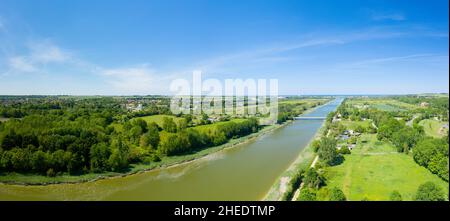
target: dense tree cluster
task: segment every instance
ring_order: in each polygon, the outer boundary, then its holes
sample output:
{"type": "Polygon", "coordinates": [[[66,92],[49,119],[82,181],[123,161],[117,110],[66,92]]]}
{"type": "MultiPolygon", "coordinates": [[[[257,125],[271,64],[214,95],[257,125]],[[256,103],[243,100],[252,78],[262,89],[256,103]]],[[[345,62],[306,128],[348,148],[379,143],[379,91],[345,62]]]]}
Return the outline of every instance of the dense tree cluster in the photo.
{"type": "Polygon", "coordinates": [[[317,199],[316,193],[313,189],[309,188],[302,188],[300,191],[299,196],[297,200],[298,201],[316,201],[317,199]]]}
{"type": "Polygon", "coordinates": [[[443,138],[445,139],[426,138],[417,143],[414,149],[413,153],[413,157],[416,162],[420,165],[425,167],[445,180],[449,182],[449,150],[448,137],[443,138]]]}
{"type": "Polygon", "coordinates": [[[114,160],[109,157],[115,150],[110,147],[114,130],[110,125],[114,120],[114,116],[124,113],[119,104],[110,98],[99,99],[95,98],[77,101],[69,99],[57,99],[53,98],[31,98],[29,103],[22,100],[7,101],[1,106],[5,109],[20,107],[24,114],[23,119],[11,119],[0,125],[0,170],[7,171],[47,173],[51,175],[60,172],[67,172],[72,173],[109,168],[109,163],[114,160]]]}
{"type": "Polygon", "coordinates": [[[325,179],[323,175],[324,174],[319,173],[315,168],[310,168],[305,172],[303,180],[304,186],[305,187],[317,189],[325,185],[325,179]]]}
{"type": "Polygon", "coordinates": [[[240,122],[236,122],[232,121],[224,122],[209,130],[205,131],[198,130],[190,128],[181,131],[177,133],[170,133],[162,137],[160,147],[159,149],[160,153],[167,155],[177,155],[197,150],[201,148],[220,145],[226,143],[229,139],[244,136],[257,131],[258,129],[258,121],[254,118],[250,118],[240,122]]]}
{"type": "Polygon", "coordinates": [[[336,147],[337,144],[336,139],[329,137],[324,137],[320,139],[320,140],[313,144],[318,155],[320,160],[326,164],[331,166],[336,165],[342,162],[343,158],[342,157],[338,152],[337,148],[336,147]]]}
{"type": "Polygon", "coordinates": [[[295,117],[300,115],[306,110],[309,108],[313,108],[320,105],[324,104],[324,101],[319,101],[316,103],[314,103],[310,105],[306,105],[306,104],[301,102],[295,103],[280,103],[278,107],[278,114],[277,123],[280,124],[287,121],[287,120],[291,120],[295,117]]]}
{"type": "Polygon", "coordinates": [[[378,121],[378,131],[377,138],[382,141],[383,139],[391,141],[396,147],[398,152],[409,152],[412,148],[418,141],[424,137],[424,133],[423,128],[419,127],[410,127],[406,125],[404,121],[399,121],[393,118],[388,118],[384,117],[384,118],[378,121]]]}
{"type": "Polygon", "coordinates": [[[0,171],[5,172],[37,173],[53,176],[63,173],[76,174],[109,171],[121,171],[128,168],[130,163],[159,161],[162,156],[189,153],[200,149],[225,143],[230,139],[240,137],[255,132],[259,129],[258,121],[253,118],[237,121],[224,122],[210,130],[200,131],[191,126],[192,119],[188,116],[182,118],[175,123],[172,118],[164,118],[162,128],[155,123],[148,123],[144,120],[136,117],[148,114],[161,114],[166,113],[165,103],[167,99],[141,98],[137,99],[145,105],[142,111],[130,111],[123,105],[132,102],[130,98],[98,97],[36,97],[0,97],[0,113],[2,117],[8,117],[7,121],[0,123],[0,171]],[[21,113],[14,116],[14,112],[21,113]]]}

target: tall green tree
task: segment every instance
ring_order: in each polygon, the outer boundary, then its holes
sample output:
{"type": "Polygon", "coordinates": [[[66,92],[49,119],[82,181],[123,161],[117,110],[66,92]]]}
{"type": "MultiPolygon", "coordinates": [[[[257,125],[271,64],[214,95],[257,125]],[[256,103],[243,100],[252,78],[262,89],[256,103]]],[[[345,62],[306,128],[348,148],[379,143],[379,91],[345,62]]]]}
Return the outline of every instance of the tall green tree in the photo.
{"type": "Polygon", "coordinates": [[[166,130],[168,132],[173,133],[177,132],[177,126],[175,122],[174,122],[172,118],[166,117],[164,117],[163,120],[162,126],[164,130],[166,130]]]}
{"type": "Polygon", "coordinates": [[[328,165],[334,165],[338,164],[341,160],[336,148],[336,140],[332,138],[327,137],[323,137],[320,142],[320,146],[317,153],[318,153],[319,159],[321,160],[328,165]]]}
{"type": "Polygon", "coordinates": [[[319,174],[315,168],[309,168],[306,172],[303,179],[304,186],[310,188],[315,188],[317,189],[324,185],[325,185],[325,179],[322,174],[319,174]]]}
{"type": "Polygon", "coordinates": [[[147,133],[143,134],[141,137],[140,142],[140,146],[144,148],[149,149],[156,150],[159,144],[160,140],[159,132],[158,127],[154,124],[150,125],[149,125],[147,133]]]}
{"type": "Polygon", "coordinates": [[[94,145],[93,145],[90,151],[90,161],[91,171],[96,172],[101,172],[107,170],[109,170],[109,166],[108,161],[110,157],[111,153],[111,151],[109,147],[108,147],[106,143],[99,143],[94,145]]]}

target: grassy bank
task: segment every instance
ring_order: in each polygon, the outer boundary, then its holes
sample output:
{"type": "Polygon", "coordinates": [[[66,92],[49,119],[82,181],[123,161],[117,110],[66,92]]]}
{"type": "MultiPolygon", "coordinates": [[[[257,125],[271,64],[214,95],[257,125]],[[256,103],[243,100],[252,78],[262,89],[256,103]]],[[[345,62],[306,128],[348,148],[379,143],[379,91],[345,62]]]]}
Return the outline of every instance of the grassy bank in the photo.
{"type": "MultiPolygon", "coordinates": [[[[311,164],[315,158],[315,154],[312,147],[312,142],[315,140],[320,138],[324,132],[325,128],[325,120],[320,128],[319,128],[314,137],[308,144],[299,154],[292,164],[288,168],[285,172],[282,173],[269,190],[265,197],[261,200],[270,201],[277,201],[282,200],[284,194],[290,191],[293,192],[296,190],[289,189],[289,182],[296,173],[299,170],[308,168],[311,164]]],[[[302,114],[306,114],[311,112],[320,106],[307,110],[302,114]]],[[[329,102],[325,104],[324,105],[328,104],[329,102]]]]}
{"type": "Polygon", "coordinates": [[[228,143],[222,145],[204,149],[191,154],[167,157],[163,157],[160,162],[153,162],[146,164],[142,163],[138,164],[131,164],[128,170],[119,173],[117,172],[93,173],[78,175],[71,175],[65,174],[54,177],[50,177],[42,175],[15,173],[4,173],[0,174],[0,182],[2,183],[24,185],[44,185],[62,183],[76,183],[92,181],[113,177],[124,176],[147,171],[158,168],[164,168],[192,161],[227,148],[232,148],[238,145],[243,144],[256,138],[288,124],[291,122],[287,122],[280,125],[273,125],[267,126],[255,133],[235,139],[231,139],[228,143]]]}
{"type": "Polygon", "coordinates": [[[320,138],[325,128],[324,126],[325,122],[318,131],[314,137],[309,143],[299,154],[295,160],[288,168],[285,172],[282,173],[272,186],[266,195],[262,200],[267,201],[277,201],[281,200],[284,194],[289,191],[294,192],[295,190],[290,189],[288,184],[291,179],[299,170],[308,168],[311,164],[315,158],[315,154],[312,147],[312,141],[320,138]]]}

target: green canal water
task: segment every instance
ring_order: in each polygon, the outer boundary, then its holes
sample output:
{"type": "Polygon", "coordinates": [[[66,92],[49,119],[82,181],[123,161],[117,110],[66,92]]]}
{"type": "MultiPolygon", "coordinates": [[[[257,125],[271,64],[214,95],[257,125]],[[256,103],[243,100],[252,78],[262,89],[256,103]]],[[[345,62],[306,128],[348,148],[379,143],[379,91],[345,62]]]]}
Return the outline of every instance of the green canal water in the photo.
{"type": "MultiPolygon", "coordinates": [[[[0,200],[261,200],[275,181],[289,166],[295,159],[302,149],[306,147],[322,124],[324,120],[297,120],[291,124],[236,147],[215,153],[201,159],[169,168],[155,170],[133,175],[76,184],[61,184],[42,186],[25,186],[0,184],[0,200]]],[[[341,103],[343,99],[337,99],[303,116],[325,116],[332,111],[341,103]]]]}

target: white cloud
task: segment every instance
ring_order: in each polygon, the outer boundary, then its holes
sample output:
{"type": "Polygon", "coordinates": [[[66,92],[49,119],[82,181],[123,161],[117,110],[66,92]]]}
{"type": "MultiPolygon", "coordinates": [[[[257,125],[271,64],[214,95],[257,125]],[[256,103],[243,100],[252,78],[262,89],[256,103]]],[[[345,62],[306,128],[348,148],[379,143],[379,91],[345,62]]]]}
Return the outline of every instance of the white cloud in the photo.
{"type": "Polygon", "coordinates": [[[155,84],[159,84],[155,80],[154,72],[145,65],[140,65],[142,66],[128,68],[108,69],[104,69],[100,71],[101,75],[107,77],[107,82],[117,89],[129,92],[150,92],[152,88],[155,84]]]}
{"type": "Polygon", "coordinates": [[[448,67],[448,55],[443,55],[427,53],[422,54],[415,54],[400,56],[385,57],[368,59],[357,61],[345,63],[340,63],[325,70],[329,73],[352,73],[356,70],[360,74],[372,72],[381,68],[384,70],[388,67],[395,67],[399,65],[408,65],[413,66],[419,64],[423,67],[427,66],[428,67],[434,66],[435,67],[448,67]]]}
{"type": "MultiPolygon", "coordinates": [[[[289,43],[284,43],[272,46],[243,51],[216,57],[201,62],[193,69],[200,69],[206,72],[224,71],[229,67],[240,67],[240,65],[248,65],[252,63],[260,61],[274,62],[283,62],[289,60],[300,59],[299,57],[285,56],[279,56],[284,53],[288,53],[292,51],[309,48],[322,47],[330,47],[338,45],[342,45],[360,41],[366,41],[380,39],[386,39],[404,37],[417,34],[407,30],[385,26],[377,26],[359,30],[353,30],[340,33],[327,33],[311,34],[301,40],[294,41],[289,43]],[[275,57],[280,58],[284,59],[272,59],[275,57]]],[[[420,35],[427,35],[429,32],[424,32],[420,35]]]]}
{"type": "Polygon", "coordinates": [[[1,16],[0,17],[0,31],[4,31],[6,28],[6,26],[1,16]]]}
{"type": "Polygon", "coordinates": [[[37,63],[62,62],[68,61],[71,57],[69,53],[64,51],[58,47],[50,43],[46,42],[42,43],[39,43],[30,45],[31,54],[30,55],[31,60],[37,63]]]}
{"type": "Polygon", "coordinates": [[[37,71],[37,68],[28,60],[24,57],[19,56],[17,57],[13,57],[9,59],[9,66],[13,69],[22,72],[33,72],[37,71]]]}
{"type": "Polygon", "coordinates": [[[401,21],[406,20],[406,17],[401,13],[374,13],[376,12],[372,13],[372,20],[377,21],[390,20],[397,21],[401,21]]]}
{"type": "Polygon", "coordinates": [[[357,66],[361,66],[366,65],[383,63],[390,62],[403,61],[407,61],[419,59],[423,58],[436,57],[436,55],[432,54],[412,54],[414,55],[410,55],[391,57],[379,58],[366,60],[355,63],[353,65],[357,66]]]}
{"type": "Polygon", "coordinates": [[[8,60],[8,64],[11,72],[38,72],[42,69],[44,65],[52,63],[63,63],[71,61],[71,56],[69,53],[48,41],[43,42],[36,42],[28,45],[28,52],[20,55],[11,56],[8,60]]]}

